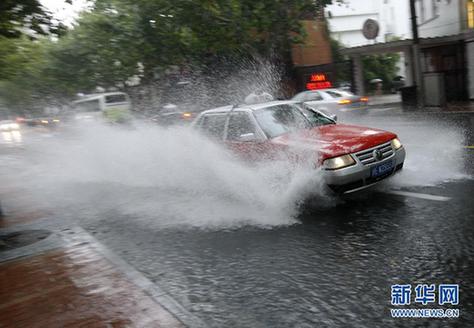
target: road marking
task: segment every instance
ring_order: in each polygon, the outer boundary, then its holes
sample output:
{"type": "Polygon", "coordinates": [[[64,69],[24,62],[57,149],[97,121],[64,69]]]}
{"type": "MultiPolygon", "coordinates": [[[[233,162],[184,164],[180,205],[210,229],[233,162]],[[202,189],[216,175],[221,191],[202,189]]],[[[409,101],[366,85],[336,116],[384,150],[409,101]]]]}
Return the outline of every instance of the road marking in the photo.
{"type": "Polygon", "coordinates": [[[464,146],[464,148],[469,149],[474,149],[474,145],[469,145],[471,146],[464,146]]]}
{"type": "Polygon", "coordinates": [[[434,195],[421,193],[411,192],[392,190],[388,191],[386,191],[386,193],[403,196],[416,198],[429,200],[440,201],[447,201],[451,200],[451,197],[449,197],[434,195]]]}

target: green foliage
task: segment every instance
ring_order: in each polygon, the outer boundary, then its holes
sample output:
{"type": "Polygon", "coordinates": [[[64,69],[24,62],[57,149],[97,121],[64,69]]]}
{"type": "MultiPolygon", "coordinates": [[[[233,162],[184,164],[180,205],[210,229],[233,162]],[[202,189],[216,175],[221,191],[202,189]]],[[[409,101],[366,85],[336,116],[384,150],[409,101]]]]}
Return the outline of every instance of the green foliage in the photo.
{"type": "Polygon", "coordinates": [[[0,36],[0,97],[5,101],[6,105],[13,106],[17,105],[22,106],[31,105],[37,101],[37,96],[43,91],[47,84],[47,78],[42,75],[42,70],[46,62],[46,51],[47,47],[44,42],[37,41],[33,42],[27,38],[23,37],[16,39],[8,39],[0,36]]]}
{"type": "Polygon", "coordinates": [[[398,70],[397,64],[400,59],[400,55],[396,53],[392,53],[390,54],[384,54],[363,56],[362,59],[364,70],[364,79],[366,83],[373,79],[377,78],[382,79],[383,83],[383,87],[385,90],[389,90],[391,81],[395,77],[398,70]]]}
{"type": "MultiPolygon", "coordinates": [[[[0,36],[4,37],[13,38],[19,37],[25,33],[28,29],[28,34],[31,38],[36,34],[43,35],[49,33],[61,34],[64,30],[64,26],[61,24],[53,24],[51,15],[41,4],[39,0],[2,0],[0,3],[0,36]]],[[[65,2],[70,3],[72,0],[66,0],[65,2]]]]}
{"type": "MultiPolygon", "coordinates": [[[[25,38],[15,39],[4,37],[0,38],[0,96],[7,100],[9,104],[25,107],[49,97],[69,97],[78,92],[88,92],[98,87],[124,87],[131,76],[140,76],[142,82],[150,81],[171,66],[210,67],[216,63],[222,63],[227,58],[248,58],[253,56],[275,59],[287,66],[290,61],[291,45],[302,40],[301,20],[313,17],[329,0],[113,0],[96,0],[93,9],[82,14],[74,27],[54,41],[46,37],[38,37],[36,42],[25,38]]],[[[38,4],[38,0],[21,0],[33,6],[22,15],[41,15],[46,21],[50,18],[38,4]]],[[[6,17],[0,16],[0,35],[17,36],[11,26],[2,25],[6,17]]],[[[10,13],[14,11],[13,0],[4,0],[10,13]]],[[[17,16],[14,23],[21,26],[22,18],[17,16]]]]}
{"type": "MultiPolygon", "coordinates": [[[[387,54],[367,55],[362,57],[364,79],[366,86],[370,88],[369,81],[373,79],[383,79],[383,86],[385,90],[390,90],[390,83],[395,76],[398,70],[397,65],[400,59],[400,55],[396,53],[387,54]]],[[[348,59],[342,55],[340,50],[344,47],[339,41],[332,39],[331,44],[332,53],[334,62],[341,62],[348,59]]],[[[339,77],[340,82],[345,79],[339,77]]],[[[346,75],[345,81],[349,80],[346,75]]],[[[348,74],[347,70],[346,72],[341,72],[348,74]]]]}
{"type": "Polygon", "coordinates": [[[127,78],[139,72],[137,64],[141,59],[142,50],[139,30],[136,24],[137,18],[133,11],[116,10],[112,7],[107,10],[96,10],[91,13],[84,14],[80,19],[80,24],[57,42],[52,45],[49,50],[49,60],[48,65],[44,67],[45,74],[52,77],[61,83],[61,90],[69,94],[76,92],[91,90],[98,86],[108,87],[123,84],[127,78]]]}

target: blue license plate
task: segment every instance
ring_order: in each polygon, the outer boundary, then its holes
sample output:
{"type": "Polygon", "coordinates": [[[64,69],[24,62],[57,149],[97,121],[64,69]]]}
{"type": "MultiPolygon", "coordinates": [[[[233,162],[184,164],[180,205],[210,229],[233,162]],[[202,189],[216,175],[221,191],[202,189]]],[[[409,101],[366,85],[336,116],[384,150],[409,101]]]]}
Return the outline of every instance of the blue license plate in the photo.
{"type": "Polygon", "coordinates": [[[375,166],[371,168],[371,177],[378,177],[387,173],[391,171],[393,167],[393,161],[389,161],[375,166]]]}

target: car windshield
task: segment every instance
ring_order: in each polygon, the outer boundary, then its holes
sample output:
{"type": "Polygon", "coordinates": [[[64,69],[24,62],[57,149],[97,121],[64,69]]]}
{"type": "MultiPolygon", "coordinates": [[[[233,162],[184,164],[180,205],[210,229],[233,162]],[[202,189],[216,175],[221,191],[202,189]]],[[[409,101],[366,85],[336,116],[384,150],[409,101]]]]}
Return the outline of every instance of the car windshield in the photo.
{"type": "Polygon", "coordinates": [[[310,106],[298,106],[298,107],[307,119],[311,122],[312,126],[318,126],[330,124],[335,124],[335,121],[324,115],[318,112],[316,111],[318,110],[313,109],[312,110],[310,106]]]}
{"type": "Polygon", "coordinates": [[[258,110],[254,112],[255,117],[261,128],[270,139],[286,133],[297,131],[303,129],[311,128],[313,125],[308,119],[297,107],[290,105],[279,105],[258,110]]]}
{"type": "Polygon", "coordinates": [[[328,91],[324,91],[333,98],[337,98],[346,97],[354,96],[354,94],[348,91],[340,90],[326,90],[328,91]]]}

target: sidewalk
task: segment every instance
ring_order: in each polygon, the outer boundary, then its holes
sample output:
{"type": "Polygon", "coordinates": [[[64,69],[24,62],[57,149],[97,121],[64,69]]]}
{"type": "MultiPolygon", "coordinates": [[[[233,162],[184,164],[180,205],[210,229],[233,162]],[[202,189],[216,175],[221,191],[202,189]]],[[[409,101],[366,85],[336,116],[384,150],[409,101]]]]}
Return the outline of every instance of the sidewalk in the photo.
{"type": "Polygon", "coordinates": [[[13,238],[0,238],[0,312],[0,327],[184,327],[183,323],[174,316],[157,301],[153,294],[153,288],[141,288],[150,282],[138,286],[130,277],[134,275],[143,280],[138,272],[124,272],[125,264],[121,267],[104,254],[87,233],[67,228],[60,232],[47,230],[47,225],[41,230],[31,228],[41,228],[43,224],[30,225],[37,218],[25,214],[1,219],[0,237],[4,237],[16,229],[27,235],[26,231],[48,231],[49,237],[29,245],[11,250],[6,248],[13,238]]]}
{"type": "Polygon", "coordinates": [[[368,105],[371,106],[387,105],[392,104],[401,104],[401,95],[399,94],[386,94],[384,95],[375,95],[369,96],[369,100],[368,105]]]}
{"type": "MultiPolygon", "coordinates": [[[[455,102],[449,103],[444,107],[426,107],[422,109],[407,109],[404,111],[411,113],[442,113],[465,114],[474,114],[474,101],[466,101],[464,102],[455,102]]],[[[369,101],[368,105],[373,107],[378,106],[383,106],[396,105],[402,107],[401,97],[400,94],[387,94],[383,95],[375,95],[369,96],[369,101]]]]}

